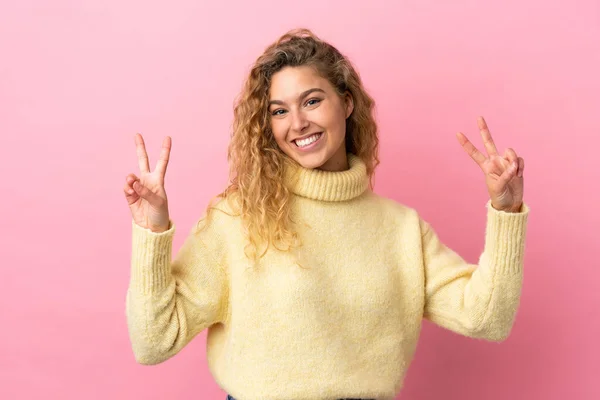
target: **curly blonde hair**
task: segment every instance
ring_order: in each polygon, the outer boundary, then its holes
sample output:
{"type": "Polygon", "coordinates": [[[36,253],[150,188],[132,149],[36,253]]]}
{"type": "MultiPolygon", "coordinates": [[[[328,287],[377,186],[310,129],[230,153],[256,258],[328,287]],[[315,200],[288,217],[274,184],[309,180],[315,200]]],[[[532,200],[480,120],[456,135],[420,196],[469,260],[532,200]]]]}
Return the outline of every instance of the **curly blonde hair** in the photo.
{"type": "MultiPolygon", "coordinates": [[[[365,163],[371,189],[375,169],[379,163],[377,126],[373,114],[375,103],[364,88],[360,78],[350,61],[333,46],[319,38],[308,29],[294,29],[285,34],[267,48],[252,67],[234,107],[233,130],[228,150],[228,159],[230,167],[230,185],[212,199],[223,198],[242,216],[244,231],[249,243],[244,250],[247,257],[255,261],[263,257],[271,244],[278,249],[285,250],[297,245],[297,234],[291,227],[293,221],[290,211],[291,193],[284,183],[284,167],[291,159],[279,149],[270,128],[270,115],[268,111],[269,91],[272,76],[284,67],[310,66],[330,82],[341,97],[347,90],[351,94],[354,104],[353,111],[346,121],[346,150],[356,155],[365,163]],[[266,245],[260,256],[258,249],[261,244],[266,245]],[[287,245],[287,249],[278,248],[278,242],[287,245]]],[[[207,206],[207,216],[217,207],[207,206]]]]}

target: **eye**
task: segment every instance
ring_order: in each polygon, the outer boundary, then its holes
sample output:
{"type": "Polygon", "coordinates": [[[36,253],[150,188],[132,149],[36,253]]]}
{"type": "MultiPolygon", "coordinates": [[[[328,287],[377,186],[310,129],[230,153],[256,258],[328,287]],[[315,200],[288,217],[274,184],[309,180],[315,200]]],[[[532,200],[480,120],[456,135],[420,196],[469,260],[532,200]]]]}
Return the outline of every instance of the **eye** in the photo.
{"type": "Polygon", "coordinates": [[[314,105],[319,103],[321,100],[317,98],[314,98],[310,99],[305,103],[310,106],[310,105],[314,105]]]}
{"type": "Polygon", "coordinates": [[[285,110],[281,109],[273,110],[271,114],[275,116],[278,115],[283,115],[284,112],[285,114],[285,110]]]}

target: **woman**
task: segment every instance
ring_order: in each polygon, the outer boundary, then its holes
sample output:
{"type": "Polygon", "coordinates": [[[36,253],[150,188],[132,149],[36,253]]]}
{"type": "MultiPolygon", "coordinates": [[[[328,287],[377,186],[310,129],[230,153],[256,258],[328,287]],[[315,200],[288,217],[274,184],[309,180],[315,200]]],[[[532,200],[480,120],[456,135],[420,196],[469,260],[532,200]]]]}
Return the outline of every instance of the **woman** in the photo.
{"type": "Polygon", "coordinates": [[[345,398],[394,399],[414,354],[423,318],[460,334],[498,342],[509,336],[519,302],[528,207],[523,202],[523,160],[511,149],[500,157],[483,119],[478,120],[488,155],[484,156],[460,133],[457,137],[462,146],[484,172],[489,193],[485,248],[477,265],[469,264],[440,241],[431,226],[413,209],[373,193],[371,181],[378,162],[377,128],[372,113],[374,104],[350,62],[332,46],[306,30],[291,31],[265,50],[252,68],[234,112],[234,127],[229,152],[232,180],[188,236],[172,262],[171,255],[175,226],[169,217],[164,181],[171,145],[170,137],[165,138],[156,170],[150,172],[143,138],[135,135],[141,175],[128,175],[124,191],[132,213],[133,245],[130,282],[126,302],[128,327],[135,359],[142,364],[157,364],[175,355],[199,333],[207,327],[207,356],[212,375],[232,400],[337,399],[345,398]]]}

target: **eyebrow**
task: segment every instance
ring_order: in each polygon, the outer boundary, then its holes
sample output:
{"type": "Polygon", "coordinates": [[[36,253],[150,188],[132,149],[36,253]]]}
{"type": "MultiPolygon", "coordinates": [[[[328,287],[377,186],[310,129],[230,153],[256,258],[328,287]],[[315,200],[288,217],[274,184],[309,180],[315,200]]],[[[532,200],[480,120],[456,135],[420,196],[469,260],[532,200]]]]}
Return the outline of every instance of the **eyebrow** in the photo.
{"type": "MultiPolygon", "coordinates": [[[[325,93],[325,91],[319,88],[312,88],[305,91],[300,94],[299,99],[303,99],[305,97],[314,92],[320,92],[325,93]]],[[[274,104],[281,105],[285,105],[285,102],[284,102],[280,100],[273,100],[269,101],[269,106],[270,106],[274,104]]]]}

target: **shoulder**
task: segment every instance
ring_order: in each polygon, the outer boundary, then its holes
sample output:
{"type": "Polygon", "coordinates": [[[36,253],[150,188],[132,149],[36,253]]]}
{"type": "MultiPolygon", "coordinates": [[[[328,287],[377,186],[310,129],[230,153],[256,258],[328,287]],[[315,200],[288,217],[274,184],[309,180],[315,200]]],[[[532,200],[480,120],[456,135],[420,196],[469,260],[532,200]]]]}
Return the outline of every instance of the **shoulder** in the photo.
{"type": "Polygon", "coordinates": [[[369,221],[377,226],[377,231],[381,236],[382,240],[389,240],[393,243],[392,250],[404,255],[419,254],[422,248],[423,233],[427,231],[419,212],[416,208],[401,202],[392,198],[387,197],[371,192],[369,202],[373,209],[367,217],[369,221]]]}
{"type": "Polygon", "coordinates": [[[369,190],[364,197],[366,206],[364,212],[373,220],[390,230],[401,232],[404,236],[409,235],[420,235],[423,229],[422,219],[417,209],[392,198],[386,197],[369,190]]]}
{"type": "Polygon", "coordinates": [[[389,197],[386,197],[371,191],[366,195],[366,198],[371,205],[376,208],[380,209],[381,211],[397,217],[402,218],[411,219],[418,218],[418,213],[416,209],[389,197]]]}
{"type": "Polygon", "coordinates": [[[196,219],[196,223],[193,229],[195,232],[205,229],[216,231],[226,232],[233,228],[239,228],[241,221],[241,214],[238,206],[236,194],[231,194],[226,197],[222,197],[218,195],[212,197],[200,216],[196,219]]]}
{"type": "Polygon", "coordinates": [[[230,246],[234,242],[239,243],[243,233],[240,215],[235,212],[235,204],[227,199],[217,195],[211,198],[208,203],[198,216],[196,217],[185,241],[184,248],[207,254],[211,254],[211,259],[222,266],[226,263],[230,246]]]}

